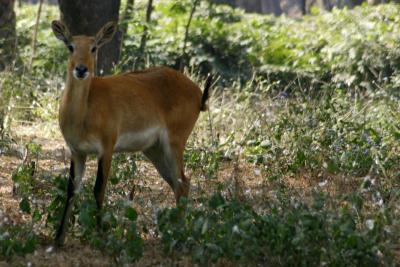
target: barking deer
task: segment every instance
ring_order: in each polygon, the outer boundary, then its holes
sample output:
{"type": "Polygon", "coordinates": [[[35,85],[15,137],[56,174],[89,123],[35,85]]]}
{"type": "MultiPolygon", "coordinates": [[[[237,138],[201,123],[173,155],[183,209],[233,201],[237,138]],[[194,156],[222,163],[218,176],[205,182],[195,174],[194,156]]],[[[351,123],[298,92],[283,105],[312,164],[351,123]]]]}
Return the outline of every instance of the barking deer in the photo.
{"type": "Polygon", "coordinates": [[[95,36],[71,36],[67,27],[61,21],[52,21],[52,29],[56,37],[63,42],[70,51],[67,70],[66,85],[61,98],[59,113],[59,123],[63,137],[71,151],[71,161],[66,203],[61,222],[56,235],[56,245],[63,245],[75,196],[79,191],[84,173],[87,154],[97,154],[98,162],[97,177],[94,188],[94,195],[99,211],[102,207],[113,153],[118,152],[133,152],[142,151],[173,190],[176,200],[188,196],[190,180],[184,174],[183,152],[188,138],[201,111],[205,111],[211,83],[211,75],[207,78],[203,93],[199,87],[183,74],[166,67],[160,67],[102,77],[94,77],[97,50],[103,45],[111,40],[117,28],[116,23],[110,22],[103,26],[95,36]]]}

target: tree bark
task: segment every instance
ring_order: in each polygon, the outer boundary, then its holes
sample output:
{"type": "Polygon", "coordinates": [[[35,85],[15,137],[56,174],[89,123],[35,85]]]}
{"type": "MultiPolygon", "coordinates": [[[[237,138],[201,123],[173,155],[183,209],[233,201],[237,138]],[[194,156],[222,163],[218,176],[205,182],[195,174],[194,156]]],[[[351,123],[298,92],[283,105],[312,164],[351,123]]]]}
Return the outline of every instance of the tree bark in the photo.
{"type": "Polygon", "coordinates": [[[121,36],[122,34],[121,40],[121,44],[127,32],[128,27],[128,23],[132,16],[134,4],[134,0],[127,0],[127,2],[123,15],[122,19],[122,23],[120,27],[121,29],[121,36]]]}
{"type": "Polygon", "coordinates": [[[281,15],[282,13],[282,9],[279,0],[261,0],[261,13],[266,14],[273,14],[277,16],[281,15]]]}
{"type": "MultiPolygon", "coordinates": [[[[85,0],[58,0],[61,14],[61,19],[68,27],[72,35],[81,35],[94,36],[100,29],[105,24],[110,21],[118,22],[119,16],[120,0],[93,0],[89,1],[85,0]]],[[[119,60],[120,51],[121,33],[118,31],[110,42],[99,49],[97,59],[97,74],[109,74],[112,68],[119,60]]]]}
{"type": "Polygon", "coordinates": [[[302,15],[306,15],[307,13],[307,1],[305,0],[300,0],[299,3],[300,3],[300,7],[302,14],[302,15]]]}
{"type": "Polygon", "coordinates": [[[0,0],[0,71],[4,70],[8,66],[15,60],[16,54],[16,32],[15,28],[16,20],[14,9],[14,0],[0,0]]]}
{"type": "Polygon", "coordinates": [[[237,6],[242,8],[246,10],[247,12],[260,13],[261,13],[262,8],[261,7],[261,1],[263,0],[237,0],[236,2],[237,6]]]}
{"type": "Polygon", "coordinates": [[[320,0],[321,4],[320,4],[323,9],[330,11],[332,10],[333,6],[330,0],[320,0]]]}
{"type": "Polygon", "coordinates": [[[237,0],[208,0],[211,2],[209,3],[220,4],[224,4],[229,5],[235,7],[237,6],[236,1],[237,0]]]}

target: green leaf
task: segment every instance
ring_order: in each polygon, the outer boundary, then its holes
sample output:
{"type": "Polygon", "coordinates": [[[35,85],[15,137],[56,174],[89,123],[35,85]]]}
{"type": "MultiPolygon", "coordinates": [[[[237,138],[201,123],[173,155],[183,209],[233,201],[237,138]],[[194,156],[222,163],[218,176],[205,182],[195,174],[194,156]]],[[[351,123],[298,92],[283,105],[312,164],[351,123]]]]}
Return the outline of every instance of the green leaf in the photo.
{"type": "Polygon", "coordinates": [[[125,215],[126,217],[127,218],[132,221],[136,221],[138,216],[136,211],[135,209],[131,207],[127,207],[125,211],[125,215]]]}
{"type": "Polygon", "coordinates": [[[36,222],[40,221],[42,217],[42,214],[37,210],[36,210],[33,212],[32,219],[35,223],[36,222]]]}
{"type": "Polygon", "coordinates": [[[90,209],[86,209],[88,208],[81,210],[79,218],[83,226],[87,228],[93,228],[96,224],[96,220],[94,216],[90,213],[90,209]]]}
{"type": "Polygon", "coordinates": [[[19,205],[22,212],[30,214],[31,210],[30,203],[28,199],[29,198],[24,197],[21,201],[19,205]]]}
{"type": "Polygon", "coordinates": [[[220,206],[222,206],[225,202],[225,201],[221,194],[219,193],[215,194],[214,194],[209,201],[209,205],[210,207],[215,209],[219,207],[220,206]]]}

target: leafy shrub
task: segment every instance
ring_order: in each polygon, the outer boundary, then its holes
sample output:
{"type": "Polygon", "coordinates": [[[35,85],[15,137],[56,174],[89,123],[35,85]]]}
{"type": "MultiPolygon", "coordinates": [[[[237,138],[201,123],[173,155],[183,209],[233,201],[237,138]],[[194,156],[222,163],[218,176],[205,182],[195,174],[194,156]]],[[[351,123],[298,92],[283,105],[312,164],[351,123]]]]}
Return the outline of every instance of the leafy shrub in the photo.
{"type": "Polygon", "coordinates": [[[143,247],[143,241],[138,231],[136,223],[137,217],[136,211],[130,206],[130,202],[119,201],[115,204],[105,208],[102,212],[102,224],[100,230],[97,224],[97,219],[98,213],[97,206],[94,200],[82,199],[79,205],[78,225],[83,229],[81,238],[97,249],[103,250],[115,257],[118,262],[123,263],[131,262],[137,259],[142,255],[143,247]]]}
{"type": "Polygon", "coordinates": [[[215,194],[209,201],[205,200],[201,203],[200,207],[195,209],[189,206],[185,213],[182,206],[174,209],[167,209],[161,212],[158,217],[158,226],[166,251],[170,253],[176,250],[185,253],[189,253],[194,261],[206,266],[223,258],[243,264],[268,264],[276,266],[318,266],[322,265],[337,266],[349,265],[354,266],[373,266],[392,263],[393,258],[386,243],[390,238],[385,229],[385,225],[389,222],[384,214],[378,213],[366,220],[361,218],[359,214],[364,212],[361,195],[347,196],[340,200],[330,200],[328,196],[321,194],[315,194],[310,204],[293,197],[289,198],[284,193],[279,196],[279,202],[266,204],[261,213],[255,212],[249,205],[234,200],[229,202],[219,194],[215,194]]]}
{"type": "Polygon", "coordinates": [[[32,230],[29,226],[14,225],[10,223],[8,218],[0,211],[0,259],[7,259],[15,255],[23,255],[28,253],[32,253],[35,249],[39,242],[39,238],[32,230]]]}
{"type": "Polygon", "coordinates": [[[219,151],[212,151],[211,152],[212,148],[204,150],[202,149],[193,149],[189,148],[185,150],[184,157],[185,166],[194,170],[201,170],[203,175],[207,178],[215,178],[219,169],[221,157],[219,151]]]}
{"type": "Polygon", "coordinates": [[[37,159],[38,153],[42,150],[40,146],[34,143],[28,143],[26,146],[27,152],[26,161],[22,163],[12,175],[12,179],[14,183],[13,192],[19,200],[19,205],[20,211],[29,216],[29,220],[21,224],[17,224],[11,221],[9,217],[0,210],[0,258],[9,258],[16,254],[18,255],[22,255],[33,252],[39,243],[40,239],[36,231],[35,224],[39,223],[42,218],[43,210],[40,204],[38,204],[36,200],[37,188],[34,177],[36,169],[37,159]]]}
{"type": "Polygon", "coordinates": [[[249,161],[266,166],[270,176],[288,173],[298,173],[302,171],[306,171],[317,174],[324,170],[331,174],[339,174],[359,176],[364,176],[370,173],[380,174],[389,172],[393,174],[397,171],[396,162],[400,161],[396,152],[399,148],[396,135],[397,130],[393,129],[393,122],[398,120],[395,110],[398,109],[390,94],[385,93],[355,96],[353,99],[341,90],[337,90],[312,99],[299,93],[294,93],[294,98],[281,97],[275,101],[286,107],[282,109],[274,109],[273,117],[259,117],[261,123],[250,132],[247,137],[244,151],[249,161]]]}

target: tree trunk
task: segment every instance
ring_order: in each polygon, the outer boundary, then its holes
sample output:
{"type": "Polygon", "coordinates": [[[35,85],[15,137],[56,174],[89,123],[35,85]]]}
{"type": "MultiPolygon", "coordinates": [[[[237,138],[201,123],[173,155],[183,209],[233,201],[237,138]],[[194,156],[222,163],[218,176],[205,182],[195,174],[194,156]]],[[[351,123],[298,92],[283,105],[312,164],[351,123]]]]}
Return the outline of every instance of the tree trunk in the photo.
{"type": "Polygon", "coordinates": [[[306,0],[301,0],[299,1],[300,7],[300,9],[302,13],[302,15],[306,15],[307,13],[307,4],[306,0]]]}
{"type": "Polygon", "coordinates": [[[262,8],[261,7],[261,0],[237,0],[236,2],[238,7],[240,7],[244,9],[248,12],[257,13],[261,13],[262,8]]]}
{"type": "Polygon", "coordinates": [[[365,0],[352,0],[353,6],[357,6],[362,4],[364,1],[365,0]]]}
{"type": "MultiPolygon", "coordinates": [[[[103,25],[110,21],[118,22],[119,16],[120,0],[93,0],[89,1],[85,0],[58,0],[61,14],[61,19],[68,27],[72,35],[83,35],[94,36],[103,25]]],[[[119,60],[120,50],[121,34],[118,30],[114,37],[109,43],[104,45],[98,52],[97,67],[97,74],[109,74],[112,68],[119,60]]]]}
{"type": "Polygon", "coordinates": [[[134,0],[127,0],[127,1],[124,12],[123,13],[122,18],[120,21],[120,31],[121,35],[120,42],[120,51],[122,51],[123,50],[124,40],[126,37],[126,33],[127,35],[129,21],[131,20],[133,12],[134,6],[134,0]]]}
{"type": "Polygon", "coordinates": [[[333,6],[330,0],[320,0],[320,2],[321,8],[326,10],[331,11],[333,7],[333,6]]]}
{"type": "Polygon", "coordinates": [[[0,0],[0,71],[4,70],[7,66],[11,64],[15,58],[16,54],[16,32],[15,28],[16,20],[14,9],[14,0],[0,0]]]}
{"type": "Polygon", "coordinates": [[[142,69],[145,65],[145,50],[148,34],[148,27],[150,23],[151,19],[151,15],[153,10],[153,0],[148,0],[148,3],[146,13],[146,19],[142,36],[139,49],[139,56],[137,61],[135,65],[135,69],[139,68],[141,67],[142,69]]]}
{"type": "Polygon", "coordinates": [[[124,11],[122,19],[121,32],[122,36],[121,41],[122,42],[127,32],[129,20],[133,17],[132,16],[134,5],[134,0],[127,0],[126,6],[124,11]]]}
{"type": "Polygon", "coordinates": [[[263,14],[273,14],[277,16],[281,15],[282,13],[281,5],[279,0],[261,0],[261,10],[263,14]]]}
{"type": "Polygon", "coordinates": [[[237,0],[208,0],[211,2],[209,3],[220,4],[224,4],[229,5],[235,7],[237,6],[236,1],[237,0]]]}

